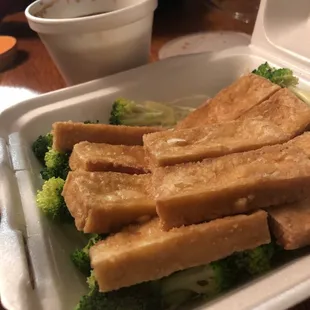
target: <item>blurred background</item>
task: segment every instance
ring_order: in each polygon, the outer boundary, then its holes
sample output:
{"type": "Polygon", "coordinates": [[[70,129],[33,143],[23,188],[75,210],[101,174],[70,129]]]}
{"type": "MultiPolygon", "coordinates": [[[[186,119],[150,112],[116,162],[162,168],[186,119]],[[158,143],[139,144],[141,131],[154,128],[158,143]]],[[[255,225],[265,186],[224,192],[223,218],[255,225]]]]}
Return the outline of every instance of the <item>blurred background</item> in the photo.
{"type": "MultiPolygon", "coordinates": [[[[168,57],[180,54],[204,51],[212,51],[230,47],[237,44],[248,44],[252,33],[260,0],[159,0],[159,6],[155,13],[150,61],[156,61],[160,58],[168,57]]],[[[0,83],[10,86],[20,85],[37,92],[43,92],[55,90],[66,86],[38,37],[28,26],[23,10],[32,0],[0,0],[0,10],[2,17],[0,24],[0,35],[8,35],[17,38],[18,52],[13,65],[0,74],[0,83]],[[49,83],[42,83],[47,74],[51,77],[49,83]],[[33,79],[26,79],[30,72],[33,79]]]]}

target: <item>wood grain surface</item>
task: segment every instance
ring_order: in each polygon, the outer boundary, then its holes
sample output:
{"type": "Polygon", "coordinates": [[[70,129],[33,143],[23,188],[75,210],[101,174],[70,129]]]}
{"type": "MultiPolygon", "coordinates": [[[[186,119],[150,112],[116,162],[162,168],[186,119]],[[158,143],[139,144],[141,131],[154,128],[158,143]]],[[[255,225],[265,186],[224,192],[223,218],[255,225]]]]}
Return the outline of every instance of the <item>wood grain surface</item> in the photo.
{"type": "MultiPolygon", "coordinates": [[[[3,96],[7,96],[11,94],[17,96],[16,88],[29,90],[34,92],[43,93],[59,89],[66,86],[63,80],[37,35],[30,30],[23,13],[8,16],[0,23],[0,35],[8,35],[15,36],[18,41],[18,51],[16,60],[13,66],[0,73],[0,96],[3,103],[3,96]]],[[[219,11],[207,9],[198,1],[180,1],[176,5],[159,10],[157,10],[155,18],[152,45],[151,50],[150,61],[157,61],[158,50],[167,42],[175,38],[186,34],[209,30],[228,30],[239,31],[251,34],[253,28],[253,24],[244,24],[234,20],[229,16],[219,11]]],[[[310,299],[291,309],[295,310],[310,310],[310,299]]],[[[24,100],[24,93],[20,92],[19,100],[24,100]]]]}

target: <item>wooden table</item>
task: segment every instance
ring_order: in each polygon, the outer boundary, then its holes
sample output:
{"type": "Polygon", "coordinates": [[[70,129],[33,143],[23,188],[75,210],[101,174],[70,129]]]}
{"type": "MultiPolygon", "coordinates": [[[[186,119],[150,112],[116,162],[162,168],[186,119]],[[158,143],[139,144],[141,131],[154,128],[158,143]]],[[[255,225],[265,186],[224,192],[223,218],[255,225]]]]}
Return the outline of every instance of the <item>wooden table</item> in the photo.
{"type": "MultiPolygon", "coordinates": [[[[14,66],[5,72],[0,73],[0,97],[8,94],[8,89],[5,87],[17,87],[41,93],[57,90],[66,86],[44,47],[37,36],[29,29],[23,13],[19,13],[14,15],[6,17],[0,26],[0,34],[6,34],[15,36],[18,40],[19,53],[14,66]]],[[[197,2],[191,1],[185,2],[185,1],[177,7],[170,9],[161,10],[156,13],[150,61],[158,61],[157,55],[160,48],[167,42],[172,39],[185,34],[206,30],[232,30],[239,31],[251,34],[254,25],[241,23],[230,18],[222,13],[214,11],[208,11],[197,2]]],[[[293,310],[310,310],[310,298],[309,300],[293,308],[293,310]]],[[[22,91],[19,100],[24,100],[22,91]]],[[[16,95],[16,90],[12,89],[12,94],[16,95]]]]}

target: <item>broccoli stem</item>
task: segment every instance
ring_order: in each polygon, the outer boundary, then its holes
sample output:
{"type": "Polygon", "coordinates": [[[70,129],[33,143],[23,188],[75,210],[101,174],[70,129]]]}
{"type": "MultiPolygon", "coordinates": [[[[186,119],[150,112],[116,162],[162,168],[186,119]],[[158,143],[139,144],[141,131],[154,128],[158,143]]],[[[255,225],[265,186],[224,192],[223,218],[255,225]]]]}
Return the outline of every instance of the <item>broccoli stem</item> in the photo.
{"type": "Polygon", "coordinates": [[[140,126],[157,126],[170,127],[174,126],[177,122],[185,118],[188,114],[195,109],[188,107],[182,107],[155,102],[147,102],[139,103],[132,101],[124,99],[119,99],[114,102],[111,113],[109,123],[113,125],[140,126]]]}
{"type": "Polygon", "coordinates": [[[45,155],[52,146],[53,140],[53,135],[49,133],[45,135],[41,135],[33,142],[32,146],[32,150],[37,159],[41,162],[40,163],[44,165],[45,163],[44,159],[45,155]]]}
{"type": "Polygon", "coordinates": [[[86,245],[86,246],[81,249],[76,249],[71,255],[71,260],[78,270],[84,274],[84,275],[89,276],[91,273],[91,267],[89,253],[90,248],[96,244],[98,242],[104,238],[104,236],[96,234],[93,234],[86,245]]]}
{"type": "Polygon", "coordinates": [[[47,180],[53,177],[57,178],[61,178],[65,180],[70,170],[69,163],[70,153],[61,153],[55,150],[51,149],[49,149],[44,158],[45,165],[46,167],[41,171],[41,175],[44,180],[47,180]]]}

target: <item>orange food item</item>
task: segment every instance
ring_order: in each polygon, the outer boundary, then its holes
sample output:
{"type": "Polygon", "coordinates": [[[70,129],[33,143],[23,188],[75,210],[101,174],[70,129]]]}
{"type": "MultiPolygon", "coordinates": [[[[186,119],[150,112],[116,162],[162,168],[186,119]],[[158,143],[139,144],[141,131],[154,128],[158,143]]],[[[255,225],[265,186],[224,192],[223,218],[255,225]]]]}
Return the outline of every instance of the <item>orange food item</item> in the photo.
{"type": "Polygon", "coordinates": [[[9,36],[0,36],[0,70],[2,70],[11,65],[15,59],[16,51],[17,40],[13,37],[9,36]]]}

